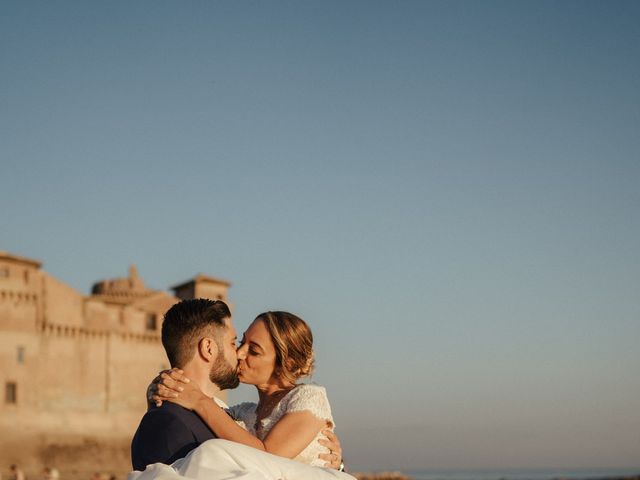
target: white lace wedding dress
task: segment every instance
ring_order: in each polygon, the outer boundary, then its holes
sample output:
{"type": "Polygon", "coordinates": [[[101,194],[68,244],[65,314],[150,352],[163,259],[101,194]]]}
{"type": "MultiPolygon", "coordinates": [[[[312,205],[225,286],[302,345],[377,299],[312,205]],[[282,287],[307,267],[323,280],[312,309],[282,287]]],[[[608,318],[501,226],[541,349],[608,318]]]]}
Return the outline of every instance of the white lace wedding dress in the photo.
{"type": "MultiPolygon", "coordinates": [[[[277,456],[234,442],[219,439],[209,440],[190,452],[186,457],[168,465],[158,463],[150,465],[142,472],[135,471],[129,474],[128,480],[329,480],[333,479],[346,480],[356,480],[351,475],[328,468],[322,467],[324,461],[317,459],[318,454],[328,452],[318,441],[323,436],[319,433],[309,445],[293,460],[277,456]]],[[[319,418],[326,420],[329,427],[333,429],[333,420],[325,389],[315,385],[300,385],[285,395],[274,408],[269,416],[262,420],[256,431],[256,403],[243,403],[230,408],[229,412],[235,420],[260,439],[264,439],[275,423],[287,413],[307,410],[319,418]]]]}
{"type": "MultiPolygon", "coordinates": [[[[294,412],[309,411],[315,416],[325,421],[328,429],[333,430],[334,426],[330,405],[327,397],[325,388],[317,385],[308,385],[302,384],[294,388],[282,398],[267,417],[261,420],[260,425],[256,424],[256,412],[257,404],[246,402],[232,407],[228,410],[231,416],[247,430],[259,439],[264,440],[272,428],[285,414],[294,412]]],[[[324,436],[319,432],[313,440],[294,460],[313,466],[324,466],[325,461],[318,458],[319,453],[329,453],[329,450],[317,441],[324,436]]]]}

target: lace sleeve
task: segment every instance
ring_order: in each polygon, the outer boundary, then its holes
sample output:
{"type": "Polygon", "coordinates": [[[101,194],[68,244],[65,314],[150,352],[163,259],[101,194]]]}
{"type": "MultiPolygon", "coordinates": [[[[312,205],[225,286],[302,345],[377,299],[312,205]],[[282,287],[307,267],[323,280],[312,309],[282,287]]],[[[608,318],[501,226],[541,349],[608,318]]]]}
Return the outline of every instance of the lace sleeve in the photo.
{"type": "Polygon", "coordinates": [[[227,413],[237,422],[247,422],[249,416],[255,415],[256,403],[250,402],[245,402],[232,406],[227,409],[227,413]]]}
{"type": "Polygon", "coordinates": [[[325,388],[317,385],[299,385],[292,393],[287,405],[286,413],[305,411],[309,411],[315,416],[333,423],[331,411],[325,388]]]}

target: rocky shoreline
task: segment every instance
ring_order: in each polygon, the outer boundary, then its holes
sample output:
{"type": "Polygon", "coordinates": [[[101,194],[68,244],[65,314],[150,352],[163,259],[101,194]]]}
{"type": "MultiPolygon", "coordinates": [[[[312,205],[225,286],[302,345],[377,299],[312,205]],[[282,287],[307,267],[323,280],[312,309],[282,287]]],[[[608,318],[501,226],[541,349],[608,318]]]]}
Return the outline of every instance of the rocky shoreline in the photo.
{"type": "Polygon", "coordinates": [[[412,478],[400,472],[377,472],[373,473],[361,472],[351,472],[349,473],[359,480],[413,480],[412,478]]]}
{"type": "MultiPolygon", "coordinates": [[[[397,471],[390,472],[351,472],[349,473],[359,480],[414,480],[414,478],[397,471]]],[[[591,478],[588,480],[640,480],[640,474],[637,475],[621,477],[611,477],[591,478]]],[[[568,480],[567,478],[559,477],[551,480],[568,480]]]]}

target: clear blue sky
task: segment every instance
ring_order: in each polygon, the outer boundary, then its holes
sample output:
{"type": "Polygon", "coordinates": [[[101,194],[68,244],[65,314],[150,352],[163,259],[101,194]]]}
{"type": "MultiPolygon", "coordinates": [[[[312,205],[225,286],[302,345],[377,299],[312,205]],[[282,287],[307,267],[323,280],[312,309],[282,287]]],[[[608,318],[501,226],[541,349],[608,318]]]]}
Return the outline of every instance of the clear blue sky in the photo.
{"type": "MultiPolygon", "coordinates": [[[[236,326],[244,329],[256,314],[267,309],[290,309],[309,321],[317,337],[317,381],[327,386],[348,460],[354,468],[633,467],[640,463],[640,2],[426,2],[330,2],[4,1],[0,6],[0,250],[42,259],[48,272],[86,293],[97,279],[123,275],[132,261],[151,287],[165,288],[202,271],[231,280],[236,326]]],[[[242,387],[231,399],[253,399],[253,391],[242,387]]]]}

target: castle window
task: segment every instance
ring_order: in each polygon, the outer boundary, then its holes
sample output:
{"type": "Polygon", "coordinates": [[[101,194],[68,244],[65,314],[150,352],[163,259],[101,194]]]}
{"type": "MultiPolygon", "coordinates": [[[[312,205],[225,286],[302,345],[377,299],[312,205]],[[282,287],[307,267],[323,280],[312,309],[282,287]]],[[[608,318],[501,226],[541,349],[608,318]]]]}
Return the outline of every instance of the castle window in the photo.
{"type": "Polygon", "coordinates": [[[146,330],[151,330],[149,331],[157,330],[157,315],[155,314],[148,313],[146,317],[146,330]]]}
{"type": "Polygon", "coordinates": [[[17,402],[17,384],[14,382],[7,382],[5,385],[5,403],[8,404],[16,404],[17,402]]]}
{"type": "Polygon", "coordinates": [[[25,347],[23,346],[18,346],[17,349],[17,360],[18,364],[24,364],[25,362],[25,347]]]}
{"type": "Polygon", "coordinates": [[[1,268],[0,269],[0,278],[4,278],[9,277],[9,270],[7,267],[3,267],[1,268]]]}

